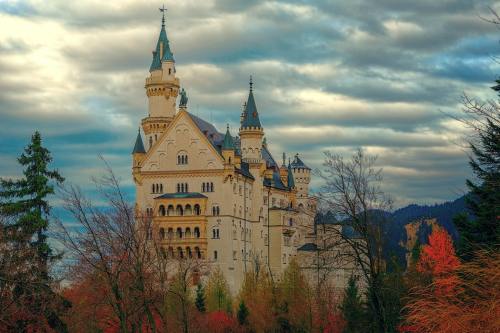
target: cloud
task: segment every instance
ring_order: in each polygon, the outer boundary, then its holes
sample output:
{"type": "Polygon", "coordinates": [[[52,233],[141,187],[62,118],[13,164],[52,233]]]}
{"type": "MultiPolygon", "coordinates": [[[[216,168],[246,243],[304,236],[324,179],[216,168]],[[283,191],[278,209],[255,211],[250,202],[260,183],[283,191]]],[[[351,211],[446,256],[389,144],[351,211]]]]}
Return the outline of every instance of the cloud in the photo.
{"type": "MultiPolygon", "coordinates": [[[[256,101],[271,149],[277,157],[281,151],[299,152],[312,168],[320,167],[325,149],[348,156],[358,145],[377,155],[386,176],[385,185],[400,205],[408,202],[427,203],[452,199],[464,189],[464,179],[470,175],[466,155],[459,144],[466,131],[443,114],[459,112],[462,91],[483,98],[495,96],[488,88],[500,69],[490,58],[499,55],[498,30],[478,16],[488,16],[488,5],[500,11],[499,4],[486,0],[474,1],[459,0],[402,2],[397,0],[309,1],[173,1],[167,1],[167,31],[175,57],[178,75],[189,96],[189,110],[223,129],[228,122],[234,133],[238,127],[242,103],[247,99],[249,75],[253,75],[256,101]]],[[[143,87],[160,27],[158,3],[133,0],[105,3],[95,0],[69,1],[11,0],[0,3],[0,110],[1,124],[0,139],[1,177],[20,175],[15,160],[35,129],[40,130],[47,146],[53,153],[55,164],[68,179],[90,190],[89,177],[101,171],[97,154],[104,154],[123,180],[127,193],[134,195],[130,172],[130,153],[140,119],[146,116],[147,102],[143,87]]],[[[313,187],[318,188],[320,179],[313,179],[313,187]]]]}

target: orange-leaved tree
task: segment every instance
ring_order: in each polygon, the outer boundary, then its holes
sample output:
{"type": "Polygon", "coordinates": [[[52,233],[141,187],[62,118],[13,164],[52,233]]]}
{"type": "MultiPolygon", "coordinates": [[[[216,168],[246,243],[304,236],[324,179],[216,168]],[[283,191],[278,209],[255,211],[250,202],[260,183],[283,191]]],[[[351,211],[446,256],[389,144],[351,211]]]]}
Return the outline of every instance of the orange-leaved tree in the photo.
{"type": "Polygon", "coordinates": [[[406,323],[401,332],[426,332],[443,333],[476,332],[489,333],[500,332],[500,253],[483,251],[475,254],[475,260],[460,265],[455,272],[457,277],[456,284],[451,293],[435,293],[435,282],[430,285],[415,288],[412,293],[412,298],[406,306],[406,323]]]}
{"type": "Polygon", "coordinates": [[[435,293],[452,293],[458,282],[458,278],[455,271],[460,267],[460,262],[456,255],[452,240],[448,233],[443,228],[435,227],[429,237],[429,244],[423,246],[417,266],[417,271],[424,274],[433,281],[434,289],[435,293]]]}

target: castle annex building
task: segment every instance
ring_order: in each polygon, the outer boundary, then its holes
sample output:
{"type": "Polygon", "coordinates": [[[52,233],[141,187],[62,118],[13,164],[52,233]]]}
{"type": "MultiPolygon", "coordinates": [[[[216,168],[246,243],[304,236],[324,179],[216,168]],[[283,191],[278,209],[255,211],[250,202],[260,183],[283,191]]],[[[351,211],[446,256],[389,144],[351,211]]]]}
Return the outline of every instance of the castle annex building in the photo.
{"type": "MultiPolygon", "coordinates": [[[[246,270],[250,270],[257,261],[270,268],[272,274],[278,276],[297,253],[297,249],[306,243],[306,236],[313,231],[316,202],[309,194],[310,168],[296,155],[287,162],[284,155],[281,162],[274,159],[264,138],[265,130],[260,120],[251,80],[247,101],[240,117],[240,127],[238,133],[231,133],[229,126],[221,133],[210,123],[190,113],[185,92],[176,73],[175,62],[168,39],[163,18],[159,37],[145,84],[148,101],[148,115],[140,121],[143,134],[138,133],[133,152],[133,176],[136,187],[136,211],[150,216],[162,242],[167,255],[178,258],[199,258],[211,265],[218,265],[226,276],[232,290],[239,288],[246,270]]],[[[235,107],[235,115],[239,115],[239,108],[235,107]]]]}

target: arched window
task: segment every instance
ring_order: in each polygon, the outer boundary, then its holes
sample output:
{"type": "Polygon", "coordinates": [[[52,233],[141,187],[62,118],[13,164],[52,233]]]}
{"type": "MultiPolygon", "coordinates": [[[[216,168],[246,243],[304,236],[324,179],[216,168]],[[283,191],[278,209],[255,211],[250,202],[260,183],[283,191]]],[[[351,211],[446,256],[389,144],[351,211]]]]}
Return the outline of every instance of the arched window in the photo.
{"type": "Polygon", "coordinates": [[[173,239],[174,235],[173,228],[168,228],[167,236],[169,240],[173,239]]]}
{"type": "Polygon", "coordinates": [[[187,183],[183,184],[185,185],[185,192],[189,192],[188,188],[188,184],[187,183]]]}
{"type": "Polygon", "coordinates": [[[181,205],[177,205],[176,210],[176,215],[181,216],[185,215],[183,214],[183,209],[181,205]]]}
{"type": "Polygon", "coordinates": [[[202,183],[202,192],[205,192],[205,183],[202,183]]]}
{"type": "Polygon", "coordinates": [[[177,184],[177,190],[178,194],[180,191],[181,193],[180,184],[177,184]]]}
{"type": "Polygon", "coordinates": [[[167,214],[169,216],[173,216],[174,214],[174,207],[173,205],[169,205],[168,207],[167,214]]]}
{"type": "Polygon", "coordinates": [[[186,228],[185,233],[185,238],[191,238],[192,234],[191,236],[191,230],[188,226],[188,228],[186,228]]]}
{"type": "Polygon", "coordinates": [[[214,260],[217,260],[218,258],[218,252],[216,251],[214,251],[214,260]]]}
{"type": "Polygon", "coordinates": [[[177,157],[177,161],[178,165],[184,165],[188,164],[188,157],[187,152],[183,151],[182,151],[178,153],[177,157]]]}
{"type": "Polygon", "coordinates": [[[210,192],[213,192],[214,191],[214,187],[212,181],[210,184],[210,192]]]}
{"type": "Polygon", "coordinates": [[[152,137],[149,137],[149,148],[151,148],[153,143],[153,141],[152,137]]]}
{"type": "Polygon", "coordinates": [[[185,207],[185,215],[192,215],[192,209],[191,205],[187,204],[185,207]]]}
{"type": "Polygon", "coordinates": [[[197,203],[196,205],[195,203],[194,208],[195,215],[199,215],[201,214],[201,210],[199,205],[197,203]]]}
{"type": "Polygon", "coordinates": [[[151,193],[155,193],[155,186],[156,185],[152,184],[151,191],[151,193]]]}
{"type": "Polygon", "coordinates": [[[218,205],[216,208],[216,214],[217,216],[220,215],[220,209],[218,205]]]}
{"type": "Polygon", "coordinates": [[[160,239],[164,239],[165,237],[165,232],[164,228],[160,228],[159,234],[160,238],[160,239]]]}
{"type": "Polygon", "coordinates": [[[190,247],[187,247],[186,249],[186,253],[188,258],[192,258],[192,252],[190,247]]]}
{"type": "Polygon", "coordinates": [[[200,231],[198,227],[195,227],[194,230],[194,234],[195,238],[200,238],[200,231]]]}
{"type": "Polygon", "coordinates": [[[179,226],[179,228],[177,228],[176,235],[177,238],[181,239],[182,237],[182,230],[179,226]]]}
{"type": "Polygon", "coordinates": [[[213,234],[212,237],[213,238],[215,239],[216,237],[216,233],[214,228],[212,231],[213,234]]]}
{"type": "Polygon", "coordinates": [[[164,185],[160,184],[160,193],[163,193],[163,186],[164,185]]]}
{"type": "Polygon", "coordinates": [[[178,257],[182,259],[183,257],[184,259],[184,254],[182,248],[180,247],[178,247],[177,250],[178,257]]]}
{"type": "Polygon", "coordinates": [[[161,216],[165,216],[165,207],[164,205],[160,205],[159,208],[159,215],[161,216]]]}
{"type": "Polygon", "coordinates": [[[168,249],[168,253],[169,257],[172,257],[170,258],[174,257],[174,252],[173,247],[169,247],[168,249]]]}
{"type": "Polygon", "coordinates": [[[195,253],[197,258],[200,259],[201,259],[201,252],[199,248],[200,247],[195,247],[195,253]]]}

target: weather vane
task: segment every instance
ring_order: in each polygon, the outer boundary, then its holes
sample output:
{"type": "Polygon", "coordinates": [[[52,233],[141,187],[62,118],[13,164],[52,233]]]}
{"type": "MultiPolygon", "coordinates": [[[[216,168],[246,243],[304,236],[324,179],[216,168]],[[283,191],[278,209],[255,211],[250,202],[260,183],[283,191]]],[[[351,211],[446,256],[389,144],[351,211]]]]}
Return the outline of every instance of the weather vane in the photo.
{"type": "Polygon", "coordinates": [[[162,13],[162,25],[166,24],[165,23],[165,13],[167,10],[163,4],[161,9],[160,7],[159,9],[162,13]]]}

